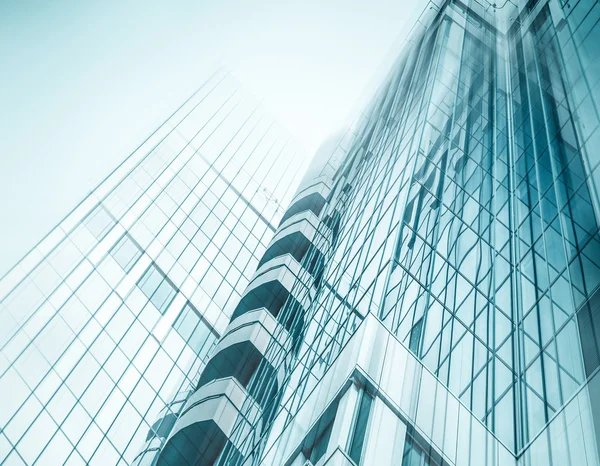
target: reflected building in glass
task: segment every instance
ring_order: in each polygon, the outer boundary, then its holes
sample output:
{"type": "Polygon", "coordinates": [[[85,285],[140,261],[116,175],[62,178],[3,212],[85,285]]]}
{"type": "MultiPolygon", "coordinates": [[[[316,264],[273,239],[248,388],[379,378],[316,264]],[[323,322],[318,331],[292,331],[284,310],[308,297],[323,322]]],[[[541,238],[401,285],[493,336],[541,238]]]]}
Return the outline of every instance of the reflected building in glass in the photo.
{"type": "MultiPolygon", "coordinates": [[[[600,143],[600,5],[591,1],[536,0],[499,3],[452,1],[429,3],[410,34],[403,51],[367,107],[347,131],[324,143],[301,181],[296,178],[298,157],[275,149],[247,150],[230,172],[222,154],[237,153],[226,141],[246,141],[235,131],[214,142],[218,158],[179,142],[190,157],[159,155],[163,166],[176,165],[165,179],[150,165],[151,155],[119,174],[117,188],[96,190],[75,221],[66,220],[1,283],[9,292],[1,311],[11,323],[3,335],[1,392],[9,402],[1,405],[5,464],[61,464],[64,459],[94,463],[98,451],[105,455],[97,464],[132,464],[142,466],[234,465],[337,466],[600,465],[600,238],[599,233],[600,143]],[[72,262],[54,259],[67,239],[80,252],[72,262]],[[137,200],[113,194],[135,181],[137,200]],[[186,194],[168,191],[172,179],[181,179],[186,194]],[[73,415],[94,428],[72,431],[73,415]],[[65,330],[44,333],[55,318],[65,330]],[[105,371],[108,382],[90,390],[105,371]],[[79,348],[75,358],[61,340],[79,348]],[[257,183],[246,191],[239,178],[257,183]],[[144,213],[153,206],[165,216],[144,213]],[[110,358],[122,353],[120,366],[110,358]]],[[[229,126],[254,134],[244,121],[229,126]]],[[[191,120],[196,132],[206,123],[191,120]]]]}

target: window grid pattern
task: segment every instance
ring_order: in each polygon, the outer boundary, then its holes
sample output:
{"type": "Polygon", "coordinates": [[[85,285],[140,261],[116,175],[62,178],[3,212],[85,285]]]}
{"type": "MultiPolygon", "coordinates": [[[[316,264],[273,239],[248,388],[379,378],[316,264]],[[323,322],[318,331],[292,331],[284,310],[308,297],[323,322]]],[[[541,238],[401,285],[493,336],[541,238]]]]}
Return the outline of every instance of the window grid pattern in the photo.
{"type": "Polygon", "coordinates": [[[150,434],[159,414],[177,395],[192,387],[268,242],[285,204],[290,200],[304,161],[294,143],[239,88],[239,83],[222,70],[211,77],[198,92],[14,268],[0,282],[4,297],[0,303],[0,315],[7,324],[0,331],[0,392],[5,400],[0,411],[0,464],[131,464],[150,434]]]}
{"type": "MultiPolygon", "coordinates": [[[[349,317],[374,312],[503,444],[516,453],[526,451],[531,464],[548,464],[548,457],[537,453],[554,450],[557,459],[563,457],[542,432],[548,425],[567,433],[564,410],[586,395],[579,389],[587,382],[576,312],[592,297],[600,282],[600,238],[598,228],[598,157],[594,155],[598,126],[597,57],[598,5],[581,0],[565,13],[569,28],[557,24],[548,1],[535,10],[524,26],[499,34],[488,13],[478,15],[452,2],[423,26],[423,33],[414,36],[371,106],[335,147],[332,158],[344,161],[336,176],[348,184],[337,192],[342,220],[322,286],[306,324],[305,340],[279,409],[287,414],[284,430],[335,358],[357,323],[349,317]]],[[[595,464],[582,447],[571,453],[570,464],[595,464]]],[[[568,437],[581,443],[578,427],[568,437]]],[[[263,457],[277,458],[273,450],[263,457]]],[[[582,404],[581,424],[586,412],[582,404]]]]}
{"type": "MultiPolygon", "coordinates": [[[[303,341],[276,395],[280,431],[285,429],[367,313],[374,313],[497,438],[513,452],[524,451],[531,465],[551,462],[540,451],[568,464],[586,464],[585,448],[573,448],[566,460],[540,431],[548,424],[568,436],[566,409],[585,404],[579,388],[586,380],[576,313],[600,284],[597,188],[600,181],[599,161],[594,151],[598,141],[598,4],[581,0],[564,9],[561,27],[549,1],[534,10],[535,17],[519,16],[523,28],[501,25],[485,13],[452,1],[421,23],[375,100],[335,147],[327,172],[336,183],[333,205],[340,217],[321,285],[303,323],[303,341]]],[[[98,196],[77,221],[68,222],[23,260],[20,280],[9,277],[5,289],[20,283],[0,305],[8,323],[1,360],[9,384],[30,384],[16,362],[31,339],[27,330],[31,309],[53,315],[60,285],[66,286],[63,296],[83,304],[99,327],[109,329],[95,300],[128,310],[126,328],[144,329],[136,348],[147,344],[152,354],[166,352],[183,383],[156,402],[155,414],[178,393],[194,386],[203,362],[188,367],[173,356],[167,339],[180,340],[193,361],[200,348],[188,317],[206,334],[206,346],[225,326],[283,214],[282,205],[292,197],[283,175],[293,166],[273,163],[289,144],[270,135],[271,126],[249,109],[239,120],[239,132],[222,134],[219,127],[239,106],[237,92],[230,89],[216,98],[214,115],[193,116],[170,128],[169,144],[160,144],[112,191],[98,196]],[[183,296],[163,342],[156,343],[162,317],[138,287],[122,298],[124,268],[109,258],[93,259],[99,238],[114,245],[125,229],[144,252],[127,275],[138,271],[137,279],[154,261],[183,296]],[[96,219],[80,222],[99,202],[115,221],[96,219]],[[201,155],[215,148],[222,154],[214,161],[201,155]],[[23,309],[24,318],[7,309],[23,309]],[[30,265],[45,260],[32,271],[30,265]]],[[[126,330],[112,342],[137,372],[145,374],[146,353],[127,355],[124,350],[138,331],[126,330]]],[[[97,414],[91,422],[101,431],[95,444],[114,449],[123,465],[130,461],[130,450],[119,448],[97,414]]],[[[436,464],[435,456],[407,438],[406,464],[436,464]]],[[[7,430],[0,437],[13,457],[21,456],[18,427],[16,437],[7,430]]],[[[65,430],[49,406],[42,411],[22,407],[23,419],[36,419],[38,411],[65,430]]],[[[146,439],[153,420],[138,410],[140,419],[139,438],[146,439]]],[[[59,317],[65,326],[75,324],[68,313],[73,304],[60,307],[59,317]]],[[[76,332],[78,345],[88,348],[87,324],[76,332]]],[[[254,450],[256,464],[274,452],[254,450]]],[[[72,458],[88,459],[78,445],[72,458]]],[[[206,99],[221,85],[218,76],[206,99]]],[[[75,387],[68,388],[75,400],[81,396],[75,387]]],[[[41,392],[32,403],[45,404],[41,392]]],[[[582,411],[576,422],[585,426],[582,411]]]]}

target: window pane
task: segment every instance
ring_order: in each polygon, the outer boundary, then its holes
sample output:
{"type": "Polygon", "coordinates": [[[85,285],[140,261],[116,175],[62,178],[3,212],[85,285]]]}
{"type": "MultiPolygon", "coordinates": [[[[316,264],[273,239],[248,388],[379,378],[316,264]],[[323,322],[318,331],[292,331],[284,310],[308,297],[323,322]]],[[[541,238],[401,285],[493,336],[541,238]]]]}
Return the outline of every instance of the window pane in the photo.
{"type": "Polygon", "coordinates": [[[409,344],[409,349],[415,353],[418,357],[419,349],[419,345],[421,337],[422,329],[422,318],[415,323],[412,329],[409,344]]]}
{"type": "Polygon", "coordinates": [[[212,330],[210,326],[201,318],[197,310],[189,303],[184,308],[173,325],[175,329],[187,343],[193,351],[199,355],[201,359],[204,359],[215,344],[216,344],[217,336],[212,330]]]}
{"type": "Polygon", "coordinates": [[[368,393],[363,391],[362,394],[355,427],[349,452],[349,456],[356,464],[360,464],[360,462],[367,425],[372,401],[372,397],[368,393]]]}
{"type": "Polygon", "coordinates": [[[438,466],[445,464],[433,448],[422,439],[422,436],[419,440],[409,433],[406,437],[403,457],[402,466],[438,466]]]}
{"type": "Polygon", "coordinates": [[[176,289],[172,282],[168,279],[156,265],[153,262],[137,284],[142,291],[150,300],[155,307],[163,314],[170,304],[176,293],[176,289]]]}
{"type": "Polygon", "coordinates": [[[326,453],[332,431],[333,425],[333,418],[330,423],[318,437],[313,446],[309,458],[312,464],[316,464],[326,453]]]}
{"type": "Polygon", "coordinates": [[[107,210],[100,204],[86,219],[84,223],[91,233],[95,236],[98,241],[101,241],[115,224],[116,222],[107,210]]]}
{"type": "Polygon", "coordinates": [[[128,234],[125,234],[117,244],[113,248],[111,251],[112,256],[125,272],[129,272],[133,267],[142,254],[140,247],[137,244],[128,234]]]}

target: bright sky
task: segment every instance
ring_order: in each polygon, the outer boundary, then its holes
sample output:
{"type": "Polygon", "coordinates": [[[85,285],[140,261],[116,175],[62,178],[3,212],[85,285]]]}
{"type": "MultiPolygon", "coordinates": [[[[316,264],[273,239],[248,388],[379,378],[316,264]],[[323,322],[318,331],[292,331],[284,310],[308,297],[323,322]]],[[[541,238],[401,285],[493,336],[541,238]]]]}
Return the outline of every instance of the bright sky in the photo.
{"type": "Polygon", "coordinates": [[[0,276],[12,266],[179,105],[198,87],[217,62],[222,63],[254,94],[263,98],[266,108],[310,151],[341,125],[358,100],[375,84],[374,78],[412,24],[416,10],[422,10],[425,0],[169,0],[108,0],[103,2],[87,0],[23,0],[0,2],[0,196],[0,276]]]}

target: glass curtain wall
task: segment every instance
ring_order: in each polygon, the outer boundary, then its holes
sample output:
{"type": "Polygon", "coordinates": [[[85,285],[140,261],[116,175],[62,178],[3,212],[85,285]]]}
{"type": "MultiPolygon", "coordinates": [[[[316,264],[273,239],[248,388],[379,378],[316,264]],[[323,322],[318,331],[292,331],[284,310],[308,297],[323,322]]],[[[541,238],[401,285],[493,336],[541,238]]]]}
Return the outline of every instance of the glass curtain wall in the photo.
{"type": "Polygon", "coordinates": [[[258,263],[305,168],[306,154],[226,71],[219,70],[208,81],[1,280],[0,333],[0,463],[8,465],[107,464],[131,464],[145,443],[168,435],[169,422],[154,422],[165,409],[176,409],[196,380],[258,263]]]}

